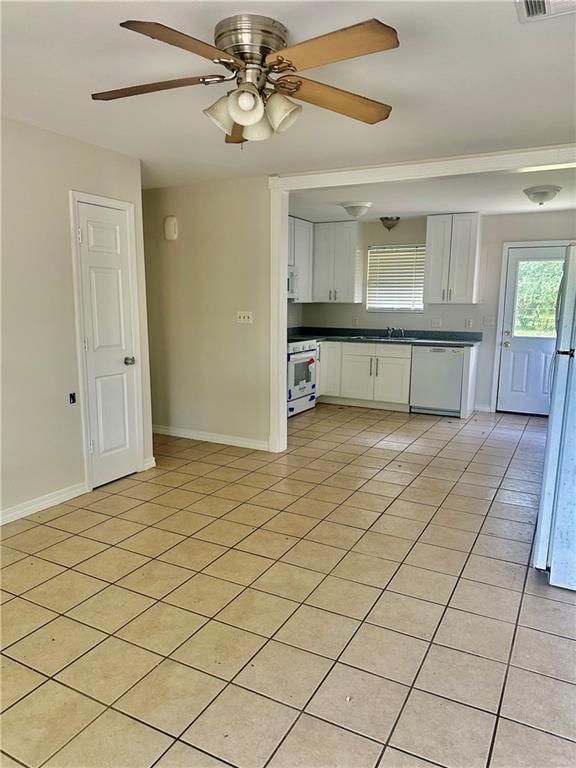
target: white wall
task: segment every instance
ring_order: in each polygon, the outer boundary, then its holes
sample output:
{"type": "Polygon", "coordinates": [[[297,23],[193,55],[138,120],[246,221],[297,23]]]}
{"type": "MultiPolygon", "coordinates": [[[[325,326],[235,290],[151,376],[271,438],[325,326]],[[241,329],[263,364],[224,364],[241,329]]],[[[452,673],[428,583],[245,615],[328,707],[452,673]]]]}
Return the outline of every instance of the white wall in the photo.
{"type": "Polygon", "coordinates": [[[185,187],[148,190],[144,194],[145,243],[151,360],[153,423],[166,430],[182,434],[208,433],[213,439],[267,448],[269,435],[270,249],[270,206],[267,179],[260,177],[199,184],[185,187]],[[179,239],[171,242],[164,240],[162,230],[163,217],[176,214],[179,222],[179,239]],[[240,309],[254,312],[254,325],[238,325],[235,316],[240,309]]]}
{"type": "Polygon", "coordinates": [[[84,484],[84,474],[80,404],[71,406],[68,401],[69,392],[79,393],[78,366],[76,347],[69,199],[70,189],[132,202],[135,206],[142,345],[140,352],[144,409],[145,457],[152,457],[152,448],[142,232],[140,164],[138,160],[11,120],[2,123],[2,244],[3,262],[2,329],[3,369],[2,408],[2,509],[6,519],[21,507],[50,494],[57,494],[84,484]]]}
{"type": "MultiPolygon", "coordinates": [[[[388,312],[367,312],[364,304],[303,304],[302,326],[385,328],[389,326],[415,330],[432,329],[432,323],[441,322],[441,330],[469,330],[483,332],[483,340],[479,352],[476,408],[489,409],[492,382],[503,243],[507,241],[524,241],[576,238],[576,218],[573,211],[549,212],[544,210],[531,213],[482,217],[481,254],[480,303],[473,305],[426,305],[422,313],[388,312]],[[470,329],[464,326],[467,319],[471,321],[470,329]]],[[[425,242],[426,218],[415,218],[402,221],[389,233],[377,222],[364,222],[363,227],[364,249],[371,245],[425,242]]]]}

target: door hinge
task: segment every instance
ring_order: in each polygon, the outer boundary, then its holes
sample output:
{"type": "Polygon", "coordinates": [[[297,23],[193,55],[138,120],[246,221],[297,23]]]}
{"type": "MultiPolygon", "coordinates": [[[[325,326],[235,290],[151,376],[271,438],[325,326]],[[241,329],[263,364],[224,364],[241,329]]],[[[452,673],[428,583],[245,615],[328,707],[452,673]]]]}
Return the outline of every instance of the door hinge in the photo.
{"type": "Polygon", "coordinates": [[[88,351],[88,339],[85,337],[83,340],[83,347],[85,351],[88,351]]]}
{"type": "Polygon", "coordinates": [[[77,239],[79,243],[81,243],[83,242],[83,238],[82,229],[79,227],[77,230],[77,239]]]}
{"type": "Polygon", "coordinates": [[[89,442],[89,450],[90,454],[93,454],[94,452],[94,441],[91,439],[89,442]]]}

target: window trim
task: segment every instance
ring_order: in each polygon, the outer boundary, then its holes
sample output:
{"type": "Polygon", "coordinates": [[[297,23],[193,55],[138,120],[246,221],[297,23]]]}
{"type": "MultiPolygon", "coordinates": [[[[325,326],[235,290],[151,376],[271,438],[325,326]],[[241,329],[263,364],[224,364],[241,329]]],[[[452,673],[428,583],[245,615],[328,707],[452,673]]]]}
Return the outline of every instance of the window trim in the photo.
{"type": "MultiPolygon", "coordinates": [[[[364,311],[371,313],[397,313],[411,315],[425,313],[425,305],[423,297],[423,305],[421,309],[391,308],[368,308],[368,286],[369,260],[370,250],[375,248],[396,247],[426,247],[426,242],[422,243],[394,243],[374,245],[370,245],[366,247],[365,266],[365,280],[364,303],[364,311]]],[[[423,280],[423,289],[424,287],[425,274],[423,280]]]]}

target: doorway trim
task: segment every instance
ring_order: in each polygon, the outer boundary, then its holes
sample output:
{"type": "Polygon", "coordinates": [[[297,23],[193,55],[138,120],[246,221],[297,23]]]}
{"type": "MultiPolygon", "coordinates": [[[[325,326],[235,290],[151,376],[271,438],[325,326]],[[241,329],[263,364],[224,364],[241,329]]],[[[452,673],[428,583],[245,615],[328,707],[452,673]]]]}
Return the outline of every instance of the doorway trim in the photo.
{"type": "Polygon", "coordinates": [[[500,285],[497,312],[497,320],[494,350],[493,371],[490,404],[491,413],[496,411],[501,362],[501,339],[503,331],[504,315],[504,307],[510,250],[514,248],[549,247],[567,247],[573,242],[570,240],[544,240],[542,241],[509,241],[503,243],[500,285]]]}
{"type": "Polygon", "coordinates": [[[270,279],[269,352],[270,356],[269,403],[269,451],[280,452],[287,448],[286,382],[286,344],[287,310],[286,302],[288,201],[289,191],[357,185],[493,172],[519,172],[574,165],[576,144],[565,144],[512,151],[450,157],[434,160],[288,175],[271,176],[268,180],[270,195],[270,279]]]}
{"type": "MultiPolygon", "coordinates": [[[[88,404],[88,383],[85,351],[83,341],[85,337],[84,318],[84,304],[82,296],[78,208],[80,202],[123,211],[126,213],[128,250],[129,286],[134,344],[141,362],[142,358],[137,271],[135,208],[133,203],[75,190],[70,190],[69,195],[73,276],[76,343],[82,436],[82,441],[85,485],[89,491],[93,489],[93,477],[89,444],[90,438],[88,404]]],[[[135,378],[136,440],[137,463],[136,471],[145,469],[143,429],[143,406],[141,370],[135,378]]]]}

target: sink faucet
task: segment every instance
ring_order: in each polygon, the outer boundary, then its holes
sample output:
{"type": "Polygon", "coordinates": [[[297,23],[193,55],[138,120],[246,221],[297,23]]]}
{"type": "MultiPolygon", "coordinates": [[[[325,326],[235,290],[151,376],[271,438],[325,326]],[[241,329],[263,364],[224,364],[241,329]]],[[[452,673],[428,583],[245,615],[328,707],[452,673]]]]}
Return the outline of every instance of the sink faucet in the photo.
{"type": "Polygon", "coordinates": [[[392,327],[388,327],[387,330],[389,340],[391,337],[392,339],[393,334],[396,329],[392,327]]]}

